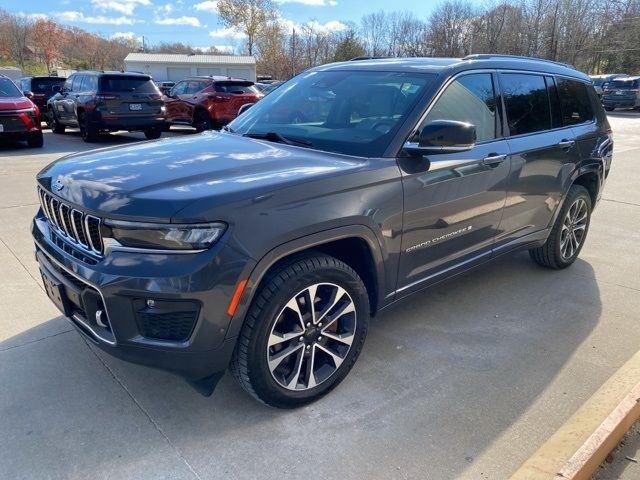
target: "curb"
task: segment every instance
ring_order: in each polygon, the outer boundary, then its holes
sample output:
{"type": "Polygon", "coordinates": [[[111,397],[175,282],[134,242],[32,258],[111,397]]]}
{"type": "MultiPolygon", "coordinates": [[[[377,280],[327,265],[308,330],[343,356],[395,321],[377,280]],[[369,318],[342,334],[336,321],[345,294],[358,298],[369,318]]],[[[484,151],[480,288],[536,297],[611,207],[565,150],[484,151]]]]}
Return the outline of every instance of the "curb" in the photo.
{"type": "Polygon", "coordinates": [[[589,478],[635,421],[640,417],[640,350],[617,371],[559,429],[511,476],[511,480],[585,480],[589,478]]]}

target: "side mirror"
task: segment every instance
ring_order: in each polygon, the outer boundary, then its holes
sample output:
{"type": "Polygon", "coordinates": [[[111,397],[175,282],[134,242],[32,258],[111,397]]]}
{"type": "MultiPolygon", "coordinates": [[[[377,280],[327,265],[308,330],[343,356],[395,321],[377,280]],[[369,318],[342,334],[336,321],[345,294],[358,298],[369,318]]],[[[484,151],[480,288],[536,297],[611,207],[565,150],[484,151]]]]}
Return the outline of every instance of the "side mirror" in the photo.
{"type": "Polygon", "coordinates": [[[246,111],[254,105],[256,103],[246,103],[241,106],[238,111],[238,116],[245,112],[246,111]]]}
{"type": "Polygon", "coordinates": [[[419,155],[443,153],[450,153],[466,151],[471,149],[475,146],[476,138],[476,130],[474,125],[462,122],[447,120],[435,120],[425,125],[420,132],[404,145],[404,149],[412,154],[419,155]]]}
{"type": "Polygon", "coordinates": [[[52,87],[52,91],[55,93],[60,93],[62,91],[62,87],[59,85],[55,85],[52,87]]]}
{"type": "Polygon", "coordinates": [[[23,92],[23,95],[29,99],[33,99],[33,92],[28,90],[23,92]]]}

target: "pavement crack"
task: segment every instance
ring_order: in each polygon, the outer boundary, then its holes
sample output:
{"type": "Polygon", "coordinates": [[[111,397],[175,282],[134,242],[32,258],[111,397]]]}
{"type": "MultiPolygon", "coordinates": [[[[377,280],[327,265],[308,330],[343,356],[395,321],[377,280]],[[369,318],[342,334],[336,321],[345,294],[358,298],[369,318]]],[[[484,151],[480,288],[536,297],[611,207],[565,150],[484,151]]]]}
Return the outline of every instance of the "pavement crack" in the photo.
{"type": "Polygon", "coordinates": [[[44,292],[44,288],[40,279],[33,276],[30,271],[26,266],[15,253],[0,236],[0,242],[11,254],[23,268],[27,273],[36,283],[39,288],[44,292]]]}
{"type": "Polygon", "coordinates": [[[603,201],[616,203],[633,206],[637,206],[640,207],[640,204],[635,203],[631,202],[628,202],[617,200],[606,198],[602,198],[603,201]]]}
{"type": "Polygon", "coordinates": [[[157,422],[153,418],[151,415],[137,399],[111,368],[107,365],[93,349],[84,337],[81,337],[87,347],[107,371],[134,403],[138,408],[165,440],[169,446],[182,461],[190,471],[196,479],[201,480],[201,478],[185,457],[180,452],[178,449],[168,437],[157,422]]]}
{"type": "Polygon", "coordinates": [[[40,338],[22,343],[21,344],[15,345],[5,348],[0,349],[0,352],[3,352],[29,345],[51,338],[68,333],[74,331],[73,327],[72,329],[67,330],[53,334],[40,338]]]}

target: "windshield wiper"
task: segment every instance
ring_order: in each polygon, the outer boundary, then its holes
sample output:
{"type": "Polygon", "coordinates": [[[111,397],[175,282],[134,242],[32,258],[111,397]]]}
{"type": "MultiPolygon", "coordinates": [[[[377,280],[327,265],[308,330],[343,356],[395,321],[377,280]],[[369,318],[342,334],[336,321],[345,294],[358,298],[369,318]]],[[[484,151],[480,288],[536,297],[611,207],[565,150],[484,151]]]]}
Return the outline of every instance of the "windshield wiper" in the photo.
{"type": "Polygon", "coordinates": [[[264,139],[270,141],[284,143],[289,145],[309,147],[313,146],[312,142],[307,140],[297,139],[286,137],[276,132],[268,132],[264,133],[246,133],[242,136],[258,139],[264,139]]]}

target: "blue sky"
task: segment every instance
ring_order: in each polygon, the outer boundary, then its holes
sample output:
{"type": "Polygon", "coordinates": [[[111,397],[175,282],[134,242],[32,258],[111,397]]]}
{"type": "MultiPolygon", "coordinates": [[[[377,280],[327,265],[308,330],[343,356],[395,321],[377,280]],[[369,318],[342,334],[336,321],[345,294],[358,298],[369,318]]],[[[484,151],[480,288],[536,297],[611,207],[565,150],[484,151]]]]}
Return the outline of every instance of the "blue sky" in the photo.
{"type": "MultiPolygon", "coordinates": [[[[63,24],[80,27],[107,37],[118,36],[133,36],[137,38],[144,36],[146,41],[151,43],[180,41],[196,47],[218,46],[228,50],[238,50],[243,39],[235,33],[223,28],[215,12],[215,0],[58,0],[54,1],[32,0],[0,0],[0,8],[13,12],[17,12],[34,17],[48,15],[63,24]]],[[[357,22],[364,14],[381,10],[390,11],[388,0],[276,0],[284,21],[293,26],[316,20],[320,28],[331,30],[344,28],[344,23],[350,21],[357,22]]],[[[397,0],[392,3],[394,10],[412,12],[419,18],[426,19],[435,2],[411,0],[397,0]]]]}

